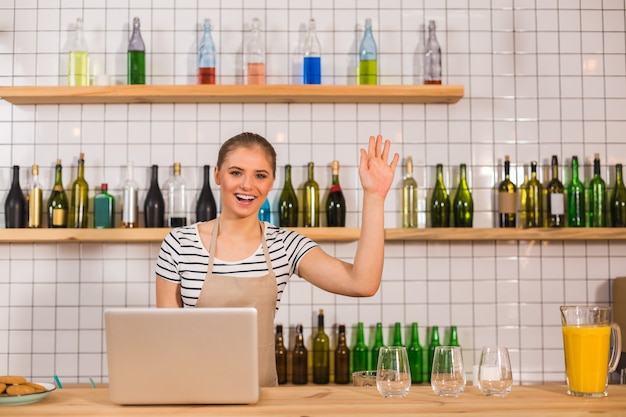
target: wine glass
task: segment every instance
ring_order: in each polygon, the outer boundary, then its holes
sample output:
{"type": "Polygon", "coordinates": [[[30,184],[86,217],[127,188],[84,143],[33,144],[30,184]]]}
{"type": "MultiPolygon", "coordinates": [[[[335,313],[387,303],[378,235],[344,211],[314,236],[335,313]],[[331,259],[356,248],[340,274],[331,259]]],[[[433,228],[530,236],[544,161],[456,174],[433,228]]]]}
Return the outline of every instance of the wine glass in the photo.
{"type": "Polygon", "coordinates": [[[406,348],[402,346],[388,346],[381,347],[379,351],[378,364],[376,376],[376,382],[377,388],[383,397],[388,398],[400,398],[404,397],[408,394],[411,384],[410,370],[406,348]]]}

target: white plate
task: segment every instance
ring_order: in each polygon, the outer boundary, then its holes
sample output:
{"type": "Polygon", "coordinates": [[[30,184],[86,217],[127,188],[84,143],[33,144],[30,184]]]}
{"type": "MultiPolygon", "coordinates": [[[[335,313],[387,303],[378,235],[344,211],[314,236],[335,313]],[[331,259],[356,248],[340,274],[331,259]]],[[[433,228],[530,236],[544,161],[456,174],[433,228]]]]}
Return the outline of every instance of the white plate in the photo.
{"type": "Polygon", "coordinates": [[[56,389],[56,387],[54,384],[38,382],[36,383],[44,387],[46,391],[37,393],[27,394],[16,396],[12,396],[0,395],[0,406],[19,405],[28,404],[36,402],[42,399],[48,395],[52,391],[56,389]]]}

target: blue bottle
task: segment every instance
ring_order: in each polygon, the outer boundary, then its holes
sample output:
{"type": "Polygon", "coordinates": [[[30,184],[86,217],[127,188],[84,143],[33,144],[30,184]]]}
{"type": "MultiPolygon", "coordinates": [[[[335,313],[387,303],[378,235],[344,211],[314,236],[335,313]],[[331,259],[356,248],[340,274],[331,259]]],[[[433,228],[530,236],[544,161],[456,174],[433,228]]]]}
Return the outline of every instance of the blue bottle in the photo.
{"type": "Polygon", "coordinates": [[[266,199],[263,204],[259,210],[258,215],[259,220],[264,221],[270,222],[271,224],[271,210],[269,202],[269,201],[266,197],[266,199]]]}
{"type": "Polygon", "coordinates": [[[321,45],[317,36],[315,19],[311,18],[309,22],[307,35],[304,42],[303,77],[303,84],[321,84],[321,45]]]}

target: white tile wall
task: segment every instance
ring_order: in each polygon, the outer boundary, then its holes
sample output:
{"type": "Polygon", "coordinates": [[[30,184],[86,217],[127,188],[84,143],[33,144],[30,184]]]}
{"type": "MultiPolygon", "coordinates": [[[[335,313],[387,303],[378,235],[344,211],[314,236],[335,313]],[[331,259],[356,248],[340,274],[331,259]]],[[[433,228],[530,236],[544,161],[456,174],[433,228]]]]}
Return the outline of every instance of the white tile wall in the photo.
{"type": "MultiPolygon", "coordinates": [[[[360,226],[358,151],[369,135],[381,133],[392,140],[395,152],[413,157],[419,189],[420,228],[429,224],[425,209],[434,178],[434,164],[443,163],[446,186],[453,192],[458,180],[458,164],[466,163],[475,202],[475,227],[495,226],[493,186],[500,181],[504,154],[512,155],[513,179],[518,185],[531,160],[540,161],[540,179],[546,181],[550,156],[559,156],[561,179],[569,181],[569,159],[576,154],[584,162],[583,175],[589,179],[594,152],[601,155],[603,176],[611,188],[614,178],[613,164],[626,161],[626,115],[625,7],[622,0],[569,0],[415,1],[162,0],[0,1],[0,85],[56,85],[66,83],[66,40],[76,17],[83,17],[92,61],[116,83],[125,83],[125,54],[130,19],[139,15],[148,52],[148,84],[195,83],[195,51],[203,18],[212,18],[218,53],[218,83],[241,83],[243,28],[256,16],[265,26],[268,83],[300,83],[298,47],[307,19],[316,17],[323,49],[323,83],[355,84],[355,55],[363,20],[371,16],[380,54],[380,83],[387,84],[421,83],[420,55],[424,24],[436,19],[444,56],[444,83],[465,85],[466,96],[455,105],[292,104],[12,105],[0,100],[0,199],[5,196],[10,184],[10,166],[20,164],[22,188],[30,182],[28,167],[35,162],[41,165],[41,180],[49,194],[55,158],[64,160],[64,182],[69,186],[76,173],[78,152],[86,154],[86,177],[93,191],[103,181],[119,197],[126,161],[133,161],[143,200],[147,189],[150,164],[159,164],[161,184],[167,178],[173,161],[180,161],[194,199],[201,184],[201,165],[214,164],[220,142],[246,129],[263,134],[277,147],[279,170],[271,201],[276,201],[284,179],[282,166],[291,162],[296,187],[303,183],[307,161],[316,162],[316,179],[324,189],[330,183],[329,162],[336,157],[342,162],[341,180],[349,207],[348,226],[360,226]]],[[[389,331],[394,322],[419,322],[421,343],[426,345],[429,327],[438,325],[447,339],[450,325],[457,325],[469,369],[484,344],[500,344],[510,347],[516,383],[565,382],[558,307],[562,303],[610,303],[610,280],[626,273],[626,244],[622,242],[388,242],[381,290],[372,298],[356,299],[328,294],[293,276],[275,321],[293,325],[302,321],[310,335],[317,309],[325,308],[328,324],[365,322],[368,339],[373,325],[381,321],[389,331]]],[[[56,373],[66,382],[107,381],[101,313],[109,306],[154,306],[154,266],[159,244],[4,244],[0,249],[0,319],[0,374],[13,373],[47,381],[56,373]]],[[[386,203],[386,227],[399,227],[401,167],[386,203]]],[[[356,243],[322,243],[325,250],[350,262],[356,243]]]]}

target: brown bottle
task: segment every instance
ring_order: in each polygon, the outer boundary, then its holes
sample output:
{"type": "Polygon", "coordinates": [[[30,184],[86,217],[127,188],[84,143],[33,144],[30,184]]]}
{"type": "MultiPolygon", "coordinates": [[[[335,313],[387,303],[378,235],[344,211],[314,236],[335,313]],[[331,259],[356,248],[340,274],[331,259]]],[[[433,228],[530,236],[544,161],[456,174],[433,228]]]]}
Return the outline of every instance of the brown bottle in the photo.
{"type": "Polygon", "coordinates": [[[283,328],[282,324],[276,325],[275,346],[276,367],[278,383],[283,384],[287,383],[287,359],[288,353],[286,348],[284,344],[283,335],[283,328]]]}
{"type": "Polygon", "coordinates": [[[292,356],[292,384],[306,384],[308,381],[307,366],[308,368],[308,353],[306,347],[304,346],[303,331],[302,324],[298,324],[296,328],[296,338],[295,345],[292,356]]]}
{"type": "Polygon", "coordinates": [[[350,381],[350,350],[346,344],[345,325],[341,324],[338,330],[339,334],[337,347],[335,351],[335,384],[348,384],[350,381]]]}

